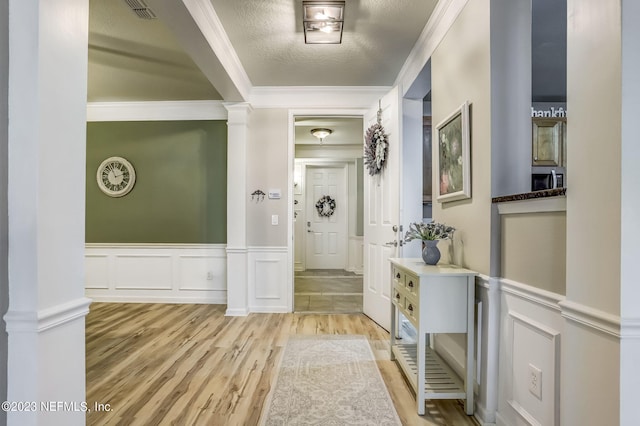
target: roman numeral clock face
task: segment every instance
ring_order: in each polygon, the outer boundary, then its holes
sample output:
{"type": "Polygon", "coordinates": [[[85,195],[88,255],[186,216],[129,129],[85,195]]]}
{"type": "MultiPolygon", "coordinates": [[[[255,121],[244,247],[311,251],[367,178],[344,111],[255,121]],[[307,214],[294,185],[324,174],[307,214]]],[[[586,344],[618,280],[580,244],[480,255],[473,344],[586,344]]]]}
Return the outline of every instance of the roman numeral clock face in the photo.
{"type": "Polygon", "coordinates": [[[103,161],[98,168],[96,177],[99,188],[106,194],[112,197],[120,197],[126,195],[133,187],[135,183],[135,171],[131,163],[121,157],[110,157],[103,161]]]}

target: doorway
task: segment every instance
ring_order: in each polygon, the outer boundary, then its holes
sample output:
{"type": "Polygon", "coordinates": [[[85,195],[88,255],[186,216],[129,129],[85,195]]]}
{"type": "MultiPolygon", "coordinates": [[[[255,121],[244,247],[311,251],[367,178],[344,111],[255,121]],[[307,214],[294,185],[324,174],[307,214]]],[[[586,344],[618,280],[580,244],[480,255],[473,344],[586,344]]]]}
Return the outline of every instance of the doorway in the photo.
{"type": "Polygon", "coordinates": [[[362,184],[363,178],[362,155],[362,118],[354,116],[321,116],[302,115],[293,117],[294,138],[293,207],[293,308],[295,312],[332,313],[362,313],[362,273],[363,207],[362,184]],[[312,134],[313,129],[325,129],[321,138],[312,134]]]}

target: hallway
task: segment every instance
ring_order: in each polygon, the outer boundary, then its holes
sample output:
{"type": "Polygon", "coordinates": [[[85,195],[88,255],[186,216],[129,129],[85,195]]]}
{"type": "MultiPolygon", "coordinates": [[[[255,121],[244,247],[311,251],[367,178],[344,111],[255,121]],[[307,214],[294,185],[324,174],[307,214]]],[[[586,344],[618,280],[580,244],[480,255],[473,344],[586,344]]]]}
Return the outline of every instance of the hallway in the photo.
{"type": "Polygon", "coordinates": [[[362,296],[363,280],[362,276],[343,270],[331,269],[308,270],[295,273],[295,283],[294,312],[299,313],[362,313],[362,296]]]}

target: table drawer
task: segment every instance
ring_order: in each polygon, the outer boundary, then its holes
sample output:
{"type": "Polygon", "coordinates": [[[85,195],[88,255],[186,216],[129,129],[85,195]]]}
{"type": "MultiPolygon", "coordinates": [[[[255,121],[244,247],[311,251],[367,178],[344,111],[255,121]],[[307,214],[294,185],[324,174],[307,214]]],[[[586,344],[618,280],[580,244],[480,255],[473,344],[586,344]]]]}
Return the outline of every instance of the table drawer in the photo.
{"type": "Polygon", "coordinates": [[[405,282],[405,286],[409,294],[415,297],[416,301],[418,299],[419,289],[419,278],[410,274],[405,274],[404,276],[405,282]]]}
{"type": "Polygon", "coordinates": [[[403,299],[401,311],[406,318],[410,320],[415,327],[418,327],[419,315],[419,304],[408,297],[404,296],[403,299]]]}
{"type": "Polygon", "coordinates": [[[395,305],[400,309],[404,309],[404,304],[405,296],[400,288],[396,288],[400,286],[398,285],[399,286],[394,286],[393,292],[393,296],[392,300],[395,305]]]}

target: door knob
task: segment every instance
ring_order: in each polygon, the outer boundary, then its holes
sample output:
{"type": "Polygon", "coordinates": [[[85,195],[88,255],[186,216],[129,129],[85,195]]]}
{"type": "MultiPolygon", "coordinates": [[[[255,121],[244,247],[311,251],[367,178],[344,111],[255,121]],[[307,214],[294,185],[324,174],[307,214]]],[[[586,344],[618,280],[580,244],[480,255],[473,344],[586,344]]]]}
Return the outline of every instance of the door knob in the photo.
{"type": "Polygon", "coordinates": [[[391,246],[396,247],[398,246],[398,242],[395,240],[390,242],[385,243],[385,246],[391,246]]]}

